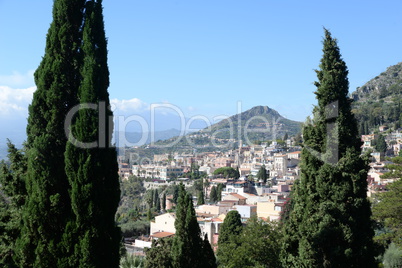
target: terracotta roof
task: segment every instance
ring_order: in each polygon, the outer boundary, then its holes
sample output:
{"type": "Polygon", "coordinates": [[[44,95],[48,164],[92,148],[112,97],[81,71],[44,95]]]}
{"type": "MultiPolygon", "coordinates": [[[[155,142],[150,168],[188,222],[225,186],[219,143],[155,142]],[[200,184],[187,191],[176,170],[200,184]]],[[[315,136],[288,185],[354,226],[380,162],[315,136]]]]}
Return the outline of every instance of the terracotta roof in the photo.
{"type": "Polygon", "coordinates": [[[229,194],[231,195],[238,198],[239,199],[243,199],[241,200],[246,199],[247,199],[247,198],[241,195],[234,193],[229,194]]]}
{"type": "Polygon", "coordinates": [[[230,203],[236,203],[236,201],[232,200],[223,200],[219,201],[219,202],[218,206],[220,204],[224,204],[228,203],[232,204],[230,203]]]}
{"type": "Polygon", "coordinates": [[[152,234],[151,237],[157,238],[161,238],[173,236],[174,234],[175,233],[165,232],[156,232],[152,234]]]}
{"type": "Polygon", "coordinates": [[[206,217],[210,217],[218,214],[205,213],[201,212],[196,212],[196,216],[204,218],[206,217]]]}

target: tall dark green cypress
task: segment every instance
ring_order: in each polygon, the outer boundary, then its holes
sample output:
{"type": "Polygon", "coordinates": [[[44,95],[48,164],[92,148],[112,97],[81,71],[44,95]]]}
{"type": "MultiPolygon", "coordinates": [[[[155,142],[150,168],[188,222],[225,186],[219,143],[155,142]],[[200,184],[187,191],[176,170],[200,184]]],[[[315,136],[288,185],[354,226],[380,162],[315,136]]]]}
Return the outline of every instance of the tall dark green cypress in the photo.
{"type": "Polygon", "coordinates": [[[155,208],[158,213],[161,209],[161,201],[159,196],[159,192],[158,189],[155,189],[154,196],[155,208]]]}
{"type": "Polygon", "coordinates": [[[222,224],[219,231],[217,255],[219,266],[226,267],[229,263],[235,253],[241,244],[240,238],[242,230],[243,230],[243,226],[241,222],[241,216],[237,210],[233,210],[228,212],[223,223],[222,224]]]}
{"type": "Polygon", "coordinates": [[[243,228],[243,226],[241,222],[241,216],[237,210],[233,210],[228,212],[222,225],[219,232],[218,247],[219,249],[219,246],[230,241],[232,237],[240,235],[241,232],[243,228]]]}
{"type": "Polygon", "coordinates": [[[162,210],[166,210],[166,191],[163,192],[162,203],[162,210]]]}
{"type": "Polygon", "coordinates": [[[65,173],[64,154],[67,139],[64,130],[64,121],[68,112],[76,103],[76,94],[80,79],[79,69],[80,63],[79,48],[81,41],[82,12],[85,0],[55,0],[53,7],[53,20],[50,26],[47,36],[45,54],[34,76],[37,89],[33,97],[32,103],[29,107],[27,134],[27,198],[23,213],[24,227],[21,231],[21,235],[17,242],[17,253],[22,267],[60,267],[59,263],[63,261],[63,247],[61,242],[66,223],[71,215],[70,199],[68,194],[69,184],[65,173]]]}
{"type": "Polygon", "coordinates": [[[217,188],[216,186],[212,186],[210,193],[210,196],[209,201],[213,203],[216,203],[218,199],[217,188]]]}
{"type": "Polygon", "coordinates": [[[203,205],[205,202],[204,198],[204,194],[202,190],[198,192],[197,201],[197,205],[203,205]]]}
{"type": "Polygon", "coordinates": [[[8,145],[8,157],[9,163],[5,164],[4,160],[0,162],[0,267],[17,267],[18,261],[15,257],[15,243],[17,238],[19,237],[22,225],[21,223],[22,209],[25,203],[26,195],[26,189],[25,182],[27,167],[26,155],[23,151],[19,151],[9,140],[8,145]]]}
{"type": "Polygon", "coordinates": [[[263,181],[264,185],[267,181],[267,171],[265,167],[265,165],[263,165],[262,167],[261,165],[259,172],[257,173],[257,177],[258,179],[263,181]]]}
{"type": "Polygon", "coordinates": [[[70,263],[75,267],[119,267],[120,230],[116,225],[114,219],[120,197],[116,150],[110,145],[113,131],[108,91],[109,81],[109,72],[107,64],[107,43],[105,35],[102,11],[102,0],[96,1],[86,1],[81,50],[83,61],[83,65],[80,71],[82,79],[78,92],[78,97],[81,106],[70,127],[71,131],[65,153],[66,171],[71,188],[71,202],[73,214],[73,219],[68,225],[68,229],[72,235],[71,238],[74,243],[74,253],[70,259],[70,263]]]}
{"type": "Polygon", "coordinates": [[[175,227],[176,231],[172,246],[172,265],[177,268],[192,267],[216,267],[214,254],[210,255],[211,249],[209,241],[201,238],[201,232],[195,215],[195,211],[193,205],[190,194],[185,191],[183,183],[179,185],[179,195],[176,213],[175,227]],[[209,259],[205,259],[205,256],[209,256],[209,259]]]}
{"type": "Polygon", "coordinates": [[[351,101],[348,97],[348,71],[345,63],[342,59],[336,40],[332,38],[329,31],[325,29],[325,37],[323,43],[323,56],[321,60],[320,69],[316,71],[318,77],[316,96],[318,104],[314,109],[314,118],[303,128],[304,146],[302,151],[301,178],[294,184],[290,209],[288,216],[283,222],[284,236],[283,262],[285,267],[375,267],[372,239],[373,231],[370,218],[371,214],[370,205],[366,195],[367,187],[367,161],[360,156],[361,141],[358,135],[357,123],[351,111],[351,101]]]}

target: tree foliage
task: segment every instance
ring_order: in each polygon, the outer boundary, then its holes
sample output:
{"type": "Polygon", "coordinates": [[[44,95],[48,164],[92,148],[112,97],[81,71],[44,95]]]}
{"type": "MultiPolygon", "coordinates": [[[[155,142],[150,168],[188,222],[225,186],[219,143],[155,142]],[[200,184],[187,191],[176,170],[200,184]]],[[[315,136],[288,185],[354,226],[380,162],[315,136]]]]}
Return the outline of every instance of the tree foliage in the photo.
{"type": "Polygon", "coordinates": [[[201,232],[196,218],[191,196],[186,191],[182,182],[179,186],[179,194],[176,212],[175,227],[176,231],[175,235],[170,244],[169,240],[162,239],[160,243],[164,246],[158,246],[158,242],[154,242],[152,248],[146,252],[146,267],[172,267],[176,268],[193,267],[216,267],[215,258],[213,254],[211,254],[212,250],[210,244],[206,238],[204,240],[201,236],[201,232]],[[169,250],[166,249],[170,246],[169,250]]]}
{"type": "Polygon", "coordinates": [[[157,212],[159,212],[161,209],[161,203],[160,205],[161,201],[159,196],[159,192],[158,189],[155,189],[154,194],[154,205],[157,212]]]}
{"type": "Polygon", "coordinates": [[[242,230],[243,226],[241,222],[241,217],[237,210],[233,210],[228,212],[221,226],[219,234],[218,246],[219,246],[231,240],[231,238],[240,234],[242,230]]]}
{"type": "Polygon", "coordinates": [[[204,194],[203,191],[199,191],[198,194],[197,201],[197,205],[201,205],[205,204],[204,198],[204,194]]]}
{"type": "Polygon", "coordinates": [[[316,71],[318,80],[315,84],[317,88],[315,92],[318,104],[314,109],[314,118],[306,123],[303,130],[304,146],[302,152],[301,175],[300,180],[294,185],[288,218],[283,225],[284,240],[283,247],[283,264],[287,267],[375,267],[372,237],[374,233],[372,228],[370,204],[367,198],[367,161],[360,156],[361,141],[358,133],[356,120],[351,112],[351,101],[348,97],[348,71],[346,65],[341,56],[336,39],[333,39],[329,31],[325,29],[325,37],[323,43],[323,56],[321,60],[320,69],[316,71]]]}
{"type": "Polygon", "coordinates": [[[238,246],[234,243],[228,245],[224,245],[223,248],[229,252],[224,252],[227,256],[227,263],[220,263],[220,267],[274,267],[278,268],[281,267],[280,258],[280,250],[281,236],[277,224],[270,222],[265,222],[256,218],[258,217],[253,217],[248,221],[246,226],[237,238],[238,246]]]}
{"type": "Polygon", "coordinates": [[[401,155],[393,158],[388,158],[389,161],[393,161],[391,162],[393,163],[385,165],[385,168],[391,171],[384,173],[381,177],[381,178],[386,179],[398,179],[402,178],[402,155],[401,155]]]}
{"type": "Polygon", "coordinates": [[[153,239],[151,248],[145,249],[146,258],[144,267],[147,268],[171,268],[172,266],[172,260],[171,255],[172,243],[173,239],[171,238],[164,238],[162,239],[154,240],[153,239]]]}
{"type": "Polygon", "coordinates": [[[120,230],[115,223],[115,215],[120,199],[120,192],[116,150],[111,145],[113,126],[111,119],[113,115],[110,109],[108,89],[109,85],[109,72],[107,64],[107,44],[105,35],[101,1],[87,1],[85,7],[84,22],[82,32],[82,42],[80,51],[83,59],[83,64],[80,71],[82,80],[78,89],[78,97],[81,107],[71,125],[71,133],[65,151],[66,172],[71,188],[70,192],[73,218],[67,228],[72,241],[76,240],[73,256],[70,260],[70,264],[79,267],[97,267],[102,266],[115,267],[119,266],[120,230]],[[96,104],[96,109],[90,109],[87,103],[96,104]],[[95,141],[95,146],[89,146],[95,141]]]}
{"type": "Polygon", "coordinates": [[[166,210],[166,192],[163,192],[162,203],[162,210],[166,210]]]}
{"type": "Polygon", "coordinates": [[[218,200],[217,188],[216,186],[212,186],[211,188],[209,201],[213,203],[216,203],[218,200]]]}
{"type": "Polygon", "coordinates": [[[264,165],[262,166],[261,166],[257,174],[257,178],[261,181],[263,181],[264,185],[267,181],[268,175],[267,176],[267,171],[264,165]]]}
{"type": "Polygon", "coordinates": [[[17,254],[20,260],[20,265],[26,267],[64,267],[68,261],[64,252],[67,243],[63,239],[67,222],[71,220],[72,214],[69,192],[70,187],[65,171],[65,163],[64,154],[67,140],[64,130],[64,123],[67,115],[71,108],[77,104],[77,93],[81,79],[80,68],[81,64],[80,45],[82,41],[81,29],[83,21],[84,0],[59,0],[54,2],[53,9],[53,20],[50,26],[47,36],[45,54],[34,75],[37,88],[34,94],[29,110],[27,133],[27,198],[23,214],[24,226],[21,231],[21,235],[17,240],[17,254]]]}
{"type": "Polygon", "coordinates": [[[380,133],[374,142],[375,143],[375,147],[374,145],[376,151],[381,153],[385,153],[387,149],[387,144],[383,135],[381,134],[380,133]]]}
{"type": "Polygon", "coordinates": [[[221,183],[219,183],[216,188],[217,196],[217,201],[221,201],[222,197],[222,193],[224,185],[221,183]]]}
{"type": "Polygon", "coordinates": [[[387,249],[384,254],[383,260],[384,268],[398,268],[402,267],[402,249],[394,244],[395,243],[391,243],[387,249]]]}
{"type": "Polygon", "coordinates": [[[174,185],[173,188],[173,203],[176,204],[177,204],[179,196],[179,187],[178,185],[174,185]]]}
{"type": "MultiPolygon", "coordinates": [[[[179,189],[179,197],[176,212],[176,217],[175,224],[176,232],[173,240],[172,249],[172,259],[173,267],[214,267],[215,260],[204,260],[204,249],[205,245],[203,240],[201,237],[201,233],[195,214],[191,197],[185,190],[183,184],[180,184],[179,189]]],[[[209,243],[206,244],[210,247],[209,243]]]]}
{"type": "MultiPolygon", "coordinates": [[[[387,240],[394,242],[398,246],[402,248],[402,206],[401,208],[402,200],[402,180],[399,179],[394,182],[388,185],[388,192],[377,194],[377,200],[373,207],[373,214],[374,218],[385,226],[391,232],[385,234],[387,240]]],[[[389,173],[385,173],[383,176],[387,178],[402,178],[400,177],[396,177],[401,175],[402,163],[402,157],[396,157],[393,159],[394,163],[388,167],[394,167],[389,173]]]]}
{"type": "Polygon", "coordinates": [[[222,167],[217,169],[212,173],[215,175],[222,175],[226,178],[236,178],[238,174],[236,170],[237,169],[235,169],[231,167],[222,167]]]}
{"type": "Polygon", "coordinates": [[[26,192],[25,180],[27,169],[26,160],[26,156],[24,152],[19,150],[8,140],[8,164],[3,161],[0,164],[0,265],[3,267],[14,267],[18,264],[18,260],[15,259],[15,243],[20,234],[21,226],[21,216],[23,205],[25,204],[26,192]]]}
{"type": "Polygon", "coordinates": [[[218,241],[217,258],[220,266],[224,266],[228,264],[233,256],[237,248],[240,244],[239,237],[240,233],[242,232],[243,226],[241,222],[241,217],[237,210],[233,210],[228,212],[220,228],[218,241]]]}
{"type": "Polygon", "coordinates": [[[134,210],[140,213],[141,204],[143,201],[143,197],[146,190],[143,185],[143,181],[140,177],[131,176],[127,179],[124,179],[120,181],[121,198],[117,213],[117,218],[119,222],[123,222],[127,220],[129,216],[130,211],[134,210]]]}
{"type": "Polygon", "coordinates": [[[130,254],[123,257],[120,262],[120,268],[143,268],[144,266],[145,261],[143,257],[135,256],[134,254],[130,254]]]}
{"type": "Polygon", "coordinates": [[[15,257],[20,267],[98,267],[104,265],[111,267],[117,267],[119,263],[120,231],[116,226],[114,219],[120,196],[117,171],[116,150],[110,146],[113,128],[110,120],[112,113],[109,109],[109,96],[107,90],[109,83],[109,73],[107,65],[107,51],[101,0],[55,0],[53,7],[53,19],[47,35],[45,54],[34,76],[37,87],[29,111],[26,146],[27,150],[26,201],[22,209],[22,230],[16,241],[15,257]]]}

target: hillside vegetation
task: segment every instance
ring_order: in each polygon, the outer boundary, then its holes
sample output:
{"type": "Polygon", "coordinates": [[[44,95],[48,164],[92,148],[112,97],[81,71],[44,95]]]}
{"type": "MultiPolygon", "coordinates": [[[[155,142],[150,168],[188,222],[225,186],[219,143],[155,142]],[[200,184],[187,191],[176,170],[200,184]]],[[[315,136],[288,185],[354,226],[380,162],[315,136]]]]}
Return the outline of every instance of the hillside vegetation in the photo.
{"type": "Polygon", "coordinates": [[[390,67],[384,72],[372,79],[352,93],[351,96],[355,101],[353,104],[353,111],[359,123],[359,130],[360,134],[369,134],[374,129],[381,125],[386,125],[391,128],[397,129],[401,127],[402,123],[402,110],[401,106],[402,96],[402,62],[390,67]]]}
{"type": "Polygon", "coordinates": [[[234,115],[208,127],[199,131],[190,133],[184,136],[178,136],[164,140],[160,140],[152,144],[138,147],[133,150],[126,151],[126,153],[135,153],[143,157],[152,158],[154,154],[173,153],[171,152],[191,153],[195,151],[201,152],[232,149],[238,147],[240,141],[244,144],[251,144],[263,141],[282,139],[286,134],[290,137],[295,135],[301,132],[301,122],[294,121],[287,119],[274,110],[266,106],[256,106],[244,112],[234,115]]]}

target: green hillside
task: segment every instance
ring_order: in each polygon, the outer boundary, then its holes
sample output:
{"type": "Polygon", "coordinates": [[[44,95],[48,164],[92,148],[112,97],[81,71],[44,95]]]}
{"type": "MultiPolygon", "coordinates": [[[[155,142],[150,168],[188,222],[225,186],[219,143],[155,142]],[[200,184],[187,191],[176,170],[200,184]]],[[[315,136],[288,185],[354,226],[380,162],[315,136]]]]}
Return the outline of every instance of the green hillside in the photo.
{"type": "Polygon", "coordinates": [[[282,116],[276,111],[266,106],[256,106],[242,113],[232,116],[213,125],[210,130],[206,129],[205,131],[209,131],[215,134],[215,138],[241,140],[246,143],[255,141],[281,139],[287,132],[289,136],[293,136],[301,131],[301,123],[287,119],[282,116]]]}
{"type": "Polygon", "coordinates": [[[360,134],[367,134],[376,129],[381,125],[386,125],[390,128],[399,129],[402,125],[402,109],[401,105],[402,99],[402,62],[390,67],[385,71],[368,82],[351,94],[351,96],[355,101],[353,104],[353,111],[359,123],[360,134]]]}
{"type": "Polygon", "coordinates": [[[157,154],[179,152],[183,153],[204,152],[218,150],[222,151],[238,148],[240,139],[244,145],[249,145],[255,142],[280,139],[287,133],[289,137],[301,132],[301,122],[293,121],[285,118],[276,111],[266,106],[257,106],[239,114],[234,115],[200,131],[190,133],[184,136],[178,136],[132,149],[126,150],[126,154],[133,153],[151,160],[153,155],[157,154]]]}

